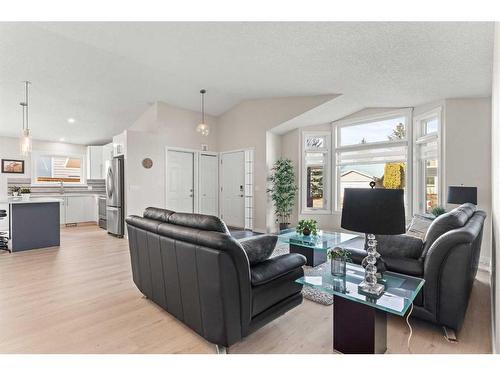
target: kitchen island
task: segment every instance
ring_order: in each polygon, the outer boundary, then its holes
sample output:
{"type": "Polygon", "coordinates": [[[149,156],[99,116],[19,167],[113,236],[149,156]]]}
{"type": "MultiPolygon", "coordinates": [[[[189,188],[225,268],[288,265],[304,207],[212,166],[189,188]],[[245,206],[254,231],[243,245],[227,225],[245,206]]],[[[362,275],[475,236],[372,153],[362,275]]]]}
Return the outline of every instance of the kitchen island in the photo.
{"type": "Polygon", "coordinates": [[[18,198],[10,197],[6,199],[0,200],[0,204],[8,204],[9,234],[9,250],[14,252],[56,246],[60,246],[60,208],[61,200],[52,198],[18,198]]]}

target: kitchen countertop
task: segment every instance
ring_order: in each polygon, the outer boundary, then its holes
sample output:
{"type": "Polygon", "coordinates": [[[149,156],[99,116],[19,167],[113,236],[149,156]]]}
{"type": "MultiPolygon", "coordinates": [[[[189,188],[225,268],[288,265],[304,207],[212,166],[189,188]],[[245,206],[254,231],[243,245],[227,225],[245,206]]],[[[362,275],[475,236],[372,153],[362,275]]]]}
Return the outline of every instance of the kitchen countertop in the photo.
{"type": "Polygon", "coordinates": [[[63,200],[60,199],[52,198],[41,198],[31,197],[28,199],[24,199],[20,197],[7,197],[9,198],[4,198],[0,199],[0,204],[22,204],[49,203],[59,203],[63,200]]]}

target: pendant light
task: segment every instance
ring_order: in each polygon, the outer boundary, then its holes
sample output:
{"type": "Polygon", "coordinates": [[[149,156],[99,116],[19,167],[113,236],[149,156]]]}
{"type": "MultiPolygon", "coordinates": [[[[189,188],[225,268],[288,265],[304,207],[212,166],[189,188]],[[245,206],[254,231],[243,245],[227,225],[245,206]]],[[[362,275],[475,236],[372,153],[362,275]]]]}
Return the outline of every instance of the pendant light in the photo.
{"type": "Polygon", "coordinates": [[[206,90],[201,88],[200,92],[201,96],[201,112],[202,114],[201,123],[197,125],[196,130],[196,131],[200,133],[204,136],[208,136],[210,131],[209,127],[205,122],[204,98],[205,93],[206,95],[206,90]]]}
{"type": "Polygon", "coordinates": [[[32,83],[28,81],[24,81],[25,85],[25,101],[20,103],[22,110],[23,125],[22,132],[20,140],[20,146],[22,156],[27,156],[32,150],[32,143],[31,132],[29,126],[28,95],[29,85],[32,83]]]}

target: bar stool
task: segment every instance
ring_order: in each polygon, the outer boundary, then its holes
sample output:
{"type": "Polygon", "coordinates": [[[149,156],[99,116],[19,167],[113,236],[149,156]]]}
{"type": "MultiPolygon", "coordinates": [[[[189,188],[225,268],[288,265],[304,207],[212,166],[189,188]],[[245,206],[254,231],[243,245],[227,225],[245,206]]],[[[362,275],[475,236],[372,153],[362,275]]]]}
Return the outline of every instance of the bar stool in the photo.
{"type": "MultiPolygon", "coordinates": [[[[0,250],[5,250],[9,251],[8,246],[8,239],[7,232],[0,232],[0,250]]],[[[5,219],[7,217],[7,213],[6,210],[0,210],[0,221],[5,219]]]]}

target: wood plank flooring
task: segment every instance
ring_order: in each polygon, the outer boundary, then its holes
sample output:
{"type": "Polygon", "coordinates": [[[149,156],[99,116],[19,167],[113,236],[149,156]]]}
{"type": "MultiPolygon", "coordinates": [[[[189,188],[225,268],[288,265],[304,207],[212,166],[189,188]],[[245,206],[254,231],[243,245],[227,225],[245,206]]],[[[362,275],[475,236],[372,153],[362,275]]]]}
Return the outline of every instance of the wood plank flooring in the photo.
{"type": "MultiPolygon", "coordinates": [[[[214,353],[216,348],[150,301],[144,298],[132,282],[127,240],[111,237],[95,225],[61,229],[61,247],[15,253],[0,252],[0,353],[214,353]]],[[[332,308],[305,300],[303,304],[230,348],[229,353],[332,353],[332,308]]],[[[481,271],[474,286],[465,324],[458,337],[458,344],[447,343],[438,327],[411,318],[414,331],[411,347],[413,353],[491,353],[489,275],[481,271]]],[[[403,319],[391,316],[388,322],[388,353],[408,353],[406,342],[409,331],[403,319]]]]}

